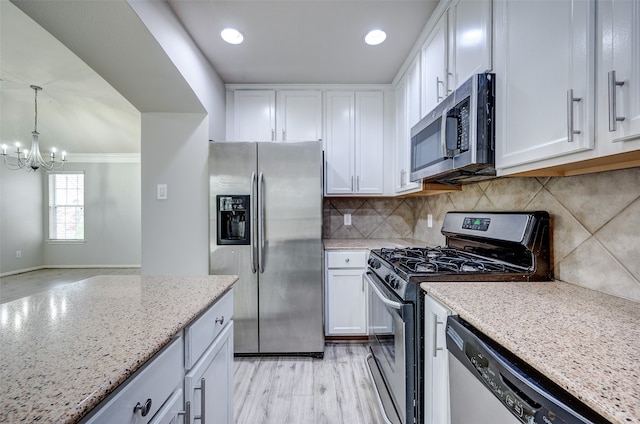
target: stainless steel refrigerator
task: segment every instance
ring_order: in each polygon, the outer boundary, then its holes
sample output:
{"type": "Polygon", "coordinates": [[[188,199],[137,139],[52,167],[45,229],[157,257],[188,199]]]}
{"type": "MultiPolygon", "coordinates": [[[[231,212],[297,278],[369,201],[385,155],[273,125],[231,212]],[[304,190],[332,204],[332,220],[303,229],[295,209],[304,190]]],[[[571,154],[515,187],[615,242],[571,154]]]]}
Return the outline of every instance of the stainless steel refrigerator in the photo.
{"type": "Polygon", "coordinates": [[[322,168],[323,162],[321,141],[291,143],[263,142],[211,142],[209,162],[210,172],[210,274],[239,274],[239,280],[234,287],[234,346],[236,354],[298,353],[322,356],[324,350],[322,244],[322,168]]]}

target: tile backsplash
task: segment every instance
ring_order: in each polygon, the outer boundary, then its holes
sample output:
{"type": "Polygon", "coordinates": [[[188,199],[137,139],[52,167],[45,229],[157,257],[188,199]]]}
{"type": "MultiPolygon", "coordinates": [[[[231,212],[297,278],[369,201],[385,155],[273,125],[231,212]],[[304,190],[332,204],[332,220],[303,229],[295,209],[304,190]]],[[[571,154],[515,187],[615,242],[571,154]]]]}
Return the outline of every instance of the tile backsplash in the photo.
{"type": "Polygon", "coordinates": [[[640,167],[631,169],[568,177],[536,178],[503,178],[464,186],[462,191],[427,197],[405,198],[324,198],[324,238],[413,238],[423,241],[428,245],[441,245],[445,242],[440,230],[444,214],[449,211],[547,210],[551,215],[553,231],[553,246],[554,272],[557,279],[640,302],[640,167]],[[352,215],[352,225],[345,227],[343,216],[348,213],[352,215]],[[432,215],[433,227],[428,227],[428,214],[432,215]]]}

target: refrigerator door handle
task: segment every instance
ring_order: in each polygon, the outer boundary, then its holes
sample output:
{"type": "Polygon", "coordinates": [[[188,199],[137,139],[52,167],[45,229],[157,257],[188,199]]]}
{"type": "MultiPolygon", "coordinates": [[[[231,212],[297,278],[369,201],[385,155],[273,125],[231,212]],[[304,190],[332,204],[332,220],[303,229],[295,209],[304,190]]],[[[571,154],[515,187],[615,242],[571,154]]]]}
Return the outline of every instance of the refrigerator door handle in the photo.
{"type": "Polygon", "coordinates": [[[264,273],[264,249],[265,241],[264,208],[264,174],[260,171],[258,179],[258,265],[260,273],[264,273]]]}
{"type": "MultiPolygon", "coordinates": [[[[256,237],[254,229],[256,227],[252,225],[255,220],[254,215],[252,212],[251,221],[250,225],[254,228],[250,228],[250,235],[251,239],[250,250],[250,255],[251,269],[254,274],[257,272],[255,249],[256,247],[256,237]]],[[[255,210],[255,193],[256,177],[256,173],[252,171],[251,178],[250,198],[251,203],[251,207],[255,210]]]]}

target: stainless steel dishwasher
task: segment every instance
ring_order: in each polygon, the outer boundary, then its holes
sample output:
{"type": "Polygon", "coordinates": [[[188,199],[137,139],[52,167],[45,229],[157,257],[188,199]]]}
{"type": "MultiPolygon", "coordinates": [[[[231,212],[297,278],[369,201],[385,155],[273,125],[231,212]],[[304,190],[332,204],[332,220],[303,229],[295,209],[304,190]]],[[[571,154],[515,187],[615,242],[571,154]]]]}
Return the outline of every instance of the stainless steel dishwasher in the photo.
{"type": "Polygon", "coordinates": [[[465,321],[456,316],[449,316],[447,323],[447,348],[449,352],[449,364],[451,424],[520,424],[565,424],[604,423],[608,422],[566,391],[518,359],[465,321]]]}

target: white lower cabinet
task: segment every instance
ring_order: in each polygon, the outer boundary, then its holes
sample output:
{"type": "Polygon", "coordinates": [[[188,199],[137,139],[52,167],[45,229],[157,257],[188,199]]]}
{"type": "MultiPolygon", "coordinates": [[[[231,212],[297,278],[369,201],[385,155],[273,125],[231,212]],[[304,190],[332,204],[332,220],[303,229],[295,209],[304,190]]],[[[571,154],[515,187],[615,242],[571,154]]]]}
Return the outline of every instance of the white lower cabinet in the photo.
{"type": "Polygon", "coordinates": [[[157,354],[123,386],[116,391],[115,395],[111,398],[84,422],[95,424],[102,423],[134,423],[138,424],[149,423],[159,410],[166,400],[170,398],[174,392],[182,387],[183,369],[183,339],[180,335],[167,347],[157,354]]]}
{"type": "Polygon", "coordinates": [[[233,420],[233,372],[231,364],[233,363],[233,322],[230,322],[211,345],[185,377],[185,402],[190,403],[191,421],[185,424],[191,424],[196,421],[210,423],[224,423],[231,424],[233,420]]]}
{"type": "Polygon", "coordinates": [[[81,423],[180,424],[206,423],[211,424],[233,424],[233,291],[231,290],[222,297],[175,337],[173,341],[153,357],[127,381],[83,419],[81,423]]]}
{"type": "Polygon", "coordinates": [[[364,336],[368,334],[367,310],[367,291],[363,276],[366,269],[367,251],[340,251],[338,252],[327,252],[326,257],[326,316],[325,335],[330,336],[364,336]]]}
{"type": "Polygon", "coordinates": [[[424,391],[425,396],[424,403],[424,424],[446,424],[450,422],[448,355],[446,344],[446,329],[447,317],[453,313],[432,297],[425,295],[425,341],[424,380],[425,384],[424,391]]]}

